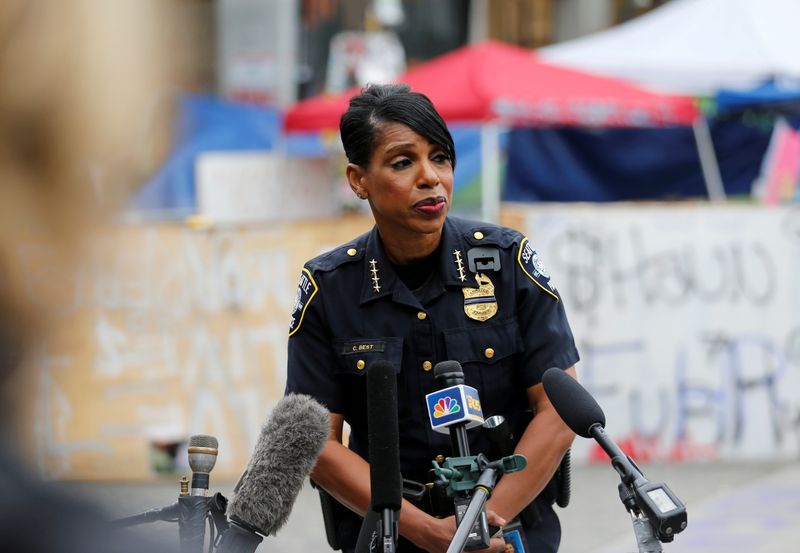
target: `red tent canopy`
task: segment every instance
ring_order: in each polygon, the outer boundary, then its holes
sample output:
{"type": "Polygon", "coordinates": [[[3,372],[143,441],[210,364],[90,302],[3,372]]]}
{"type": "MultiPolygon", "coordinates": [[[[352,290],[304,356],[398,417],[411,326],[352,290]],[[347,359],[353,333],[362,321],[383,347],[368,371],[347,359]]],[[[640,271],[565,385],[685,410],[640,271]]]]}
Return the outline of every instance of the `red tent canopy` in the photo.
{"type": "MultiPolygon", "coordinates": [[[[636,127],[676,124],[689,125],[698,117],[698,110],[690,97],[666,95],[642,89],[622,81],[555,66],[539,60],[531,50],[491,41],[458,49],[415,67],[403,74],[398,80],[427,95],[447,122],[468,122],[495,121],[518,125],[568,125],[636,127]]],[[[339,119],[347,107],[349,98],[359,90],[354,89],[340,95],[323,95],[298,102],[286,115],[284,126],[287,131],[314,131],[324,129],[338,129],[339,119]]]]}

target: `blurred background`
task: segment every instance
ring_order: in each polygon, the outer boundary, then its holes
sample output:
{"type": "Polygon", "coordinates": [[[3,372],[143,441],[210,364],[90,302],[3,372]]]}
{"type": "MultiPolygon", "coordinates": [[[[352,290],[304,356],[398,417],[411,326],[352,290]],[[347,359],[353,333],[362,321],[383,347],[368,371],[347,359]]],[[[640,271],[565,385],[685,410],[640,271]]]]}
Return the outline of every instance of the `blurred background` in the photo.
{"type": "MultiPolygon", "coordinates": [[[[561,293],[582,355],[578,377],[606,411],[608,432],[638,461],[656,464],[674,478],[689,474],[689,485],[716,491],[715,474],[727,485],[795,464],[800,452],[800,60],[796,36],[800,2],[789,0],[187,0],[118,4],[84,0],[59,15],[56,2],[9,2],[0,9],[1,101],[3,181],[3,317],[0,336],[23,365],[5,378],[8,429],[33,472],[46,480],[107,483],[76,487],[109,501],[131,481],[154,491],[140,498],[141,508],[172,501],[156,494],[186,472],[186,444],[191,433],[217,436],[221,453],[212,477],[231,480],[242,472],[266,416],[283,393],[289,315],[302,262],[371,228],[371,218],[344,181],[344,159],[335,129],[350,93],[367,83],[400,80],[429,95],[452,129],[458,154],[453,213],[509,225],[527,234],[547,264],[561,293]],[[41,121],[63,122],[64,131],[53,135],[55,160],[81,160],[61,166],[40,156],[41,121]],[[34,205],[20,190],[36,190],[43,208],[34,217],[18,207],[34,205]],[[7,144],[23,146],[24,173],[6,156],[7,144]],[[75,143],[92,145],[75,153],[75,143]]],[[[579,478],[607,462],[601,450],[583,439],[572,448],[579,478]]],[[[300,501],[318,516],[313,496],[300,501]]],[[[606,494],[614,500],[613,472],[606,494]]]]}

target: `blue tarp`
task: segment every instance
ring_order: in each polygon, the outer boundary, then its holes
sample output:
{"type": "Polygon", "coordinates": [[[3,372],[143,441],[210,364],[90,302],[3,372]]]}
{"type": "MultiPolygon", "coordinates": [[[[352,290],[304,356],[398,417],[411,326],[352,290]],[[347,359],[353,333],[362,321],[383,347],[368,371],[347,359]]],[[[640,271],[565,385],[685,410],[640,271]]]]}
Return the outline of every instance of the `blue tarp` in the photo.
{"type": "Polygon", "coordinates": [[[174,215],[194,213],[196,206],[194,165],[197,155],[206,151],[268,150],[273,148],[279,139],[281,118],[278,109],[253,106],[230,102],[209,96],[187,96],[181,99],[174,147],[168,158],[152,179],[146,183],[132,202],[131,210],[168,212],[174,215]]]}
{"type": "MultiPolygon", "coordinates": [[[[707,196],[692,129],[685,127],[651,129],[610,129],[592,130],[572,128],[513,129],[510,134],[504,200],[536,202],[549,201],[589,201],[598,202],[707,196]]],[[[769,141],[771,129],[757,128],[733,119],[710,121],[712,137],[727,195],[749,194],[753,181],[759,173],[762,158],[769,141]]]]}
{"type": "Polygon", "coordinates": [[[770,80],[753,89],[747,90],[722,90],[718,92],[715,99],[718,111],[722,113],[752,108],[786,112],[792,114],[800,114],[800,82],[795,81],[789,82],[770,80]]]}

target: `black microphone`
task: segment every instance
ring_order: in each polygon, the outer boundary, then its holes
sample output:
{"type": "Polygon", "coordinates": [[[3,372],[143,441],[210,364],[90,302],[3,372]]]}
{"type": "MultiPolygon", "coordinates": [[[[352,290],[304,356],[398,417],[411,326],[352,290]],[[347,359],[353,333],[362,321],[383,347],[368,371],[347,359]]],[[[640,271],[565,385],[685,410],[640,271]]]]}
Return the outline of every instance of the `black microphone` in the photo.
{"type": "Polygon", "coordinates": [[[675,534],[685,529],[687,522],[686,510],[682,503],[664,483],[653,483],[648,481],[633,460],[625,454],[607,433],[604,428],[606,422],[604,413],[591,394],[570,375],[561,369],[555,367],[547,370],[544,374],[542,380],[545,391],[553,407],[568,427],[579,436],[586,438],[594,438],[611,459],[612,466],[619,475],[628,492],[620,491],[621,496],[628,509],[633,512],[643,510],[654,528],[659,541],[671,541],[675,534]]]}
{"type": "Polygon", "coordinates": [[[264,537],[273,534],[285,524],[306,477],[313,467],[327,440],[330,430],[330,422],[328,411],[311,397],[299,394],[289,394],[280,400],[262,429],[247,467],[235,487],[233,496],[226,509],[230,522],[229,528],[222,534],[217,553],[253,553],[264,537]]]}
{"type": "Polygon", "coordinates": [[[398,529],[398,522],[396,514],[401,508],[402,494],[402,478],[400,468],[397,389],[396,372],[391,363],[380,359],[370,366],[366,376],[367,396],[368,431],[369,442],[368,448],[370,471],[371,500],[370,509],[374,514],[368,513],[364,520],[355,552],[364,553],[374,551],[385,553],[393,553],[396,548],[398,529]]]}
{"type": "Polygon", "coordinates": [[[188,448],[188,462],[192,471],[191,494],[179,497],[178,502],[179,541],[182,553],[201,553],[204,545],[206,520],[208,512],[208,506],[209,474],[214,467],[218,456],[218,442],[215,437],[206,435],[194,435],[190,437],[188,448]]]}
{"type": "MultiPolygon", "coordinates": [[[[437,363],[434,368],[434,377],[446,387],[451,387],[465,384],[465,379],[462,367],[459,361],[449,360],[437,363]]],[[[466,432],[468,427],[475,426],[469,420],[460,420],[456,423],[449,426],[449,429],[453,452],[460,457],[466,457],[470,455],[469,443],[466,432]]]]}

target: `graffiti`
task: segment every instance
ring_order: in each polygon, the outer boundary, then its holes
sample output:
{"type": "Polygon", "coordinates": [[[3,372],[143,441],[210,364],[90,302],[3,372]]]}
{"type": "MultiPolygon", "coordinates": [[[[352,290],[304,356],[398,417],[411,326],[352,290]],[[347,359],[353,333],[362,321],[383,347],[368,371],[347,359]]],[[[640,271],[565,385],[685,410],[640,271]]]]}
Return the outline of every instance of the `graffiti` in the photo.
{"type": "MultiPolygon", "coordinates": [[[[608,430],[622,446],[642,460],[751,459],[796,457],[800,452],[800,290],[796,275],[800,274],[800,210],[785,208],[771,210],[666,208],[626,208],[549,210],[543,217],[529,216],[527,233],[545,257],[561,293],[582,358],[577,368],[580,379],[605,410],[608,430]]],[[[604,459],[602,451],[591,445],[579,445],[577,458],[604,459]]]]}
{"type": "Polygon", "coordinates": [[[633,226],[626,233],[598,235],[582,228],[569,228],[554,238],[547,249],[558,274],[559,290],[571,300],[571,307],[578,312],[590,312],[597,309],[608,294],[616,307],[624,308],[634,302],[640,302],[648,306],[658,303],[670,305],[687,303],[696,300],[707,304],[744,302],[754,305],[762,305],[772,301],[777,283],[776,266],[770,252],[764,245],[757,242],[742,243],[734,242],[715,244],[705,248],[690,244],[680,244],[666,249],[651,247],[646,242],[647,233],[643,227],[633,226]]]}
{"type": "MultiPolygon", "coordinates": [[[[609,344],[581,343],[580,347],[583,357],[579,372],[581,381],[606,412],[609,432],[620,437],[624,449],[637,452],[637,458],[644,460],[709,459],[723,453],[747,452],[757,440],[763,452],[800,451],[800,398],[791,386],[797,380],[791,373],[786,352],[768,337],[761,335],[716,335],[699,335],[676,349],[671,364],[659,363],[657,370],[647,370],[643,365],[649,357],[646,341],[609,344]],[[662,378],[637,378],[637,371],[662,374],[662,378]],[[620,366],[638,368],[630,373],[621,371],[620,366]]],[[[799,331],[798,326],[788,333],[794,335],[799,331]]]]}
{"type": "MultiPolygon", "coordinates": [[[[38,467],[44,476],[63,477],[73,474],[75,455],[88,455],[98,470],[93,474],[113,473],[115,449],[131,442],[181,442],[194,432],[213,434],[225,445],[226,455],[219,467],[237,471],[251,450],[268,410],[283,393],[285,374],[287,328],[298,262],[290,263],[286,244],[274,244],[267,233],[227,231],[199,233],[177,228],[170,230],[148,228],[96,236],[82,265],[66,270],[48,250],[25,244],[18,253],[26,269],[30,299],[58,298],[53,312],[66,332],[77,331],[70,354],[40,355],[34,363],[39,374],[34,431],[38,467]],[[87,414],[87,401],[94,405],[90,410],[107,414],[99,420],[87,414]],[[83,388],[65,385],[71,376],[86,383],[83,388]]],[[[49,342],[44,347],[62,351],[64,346],[49,342]]]]}

